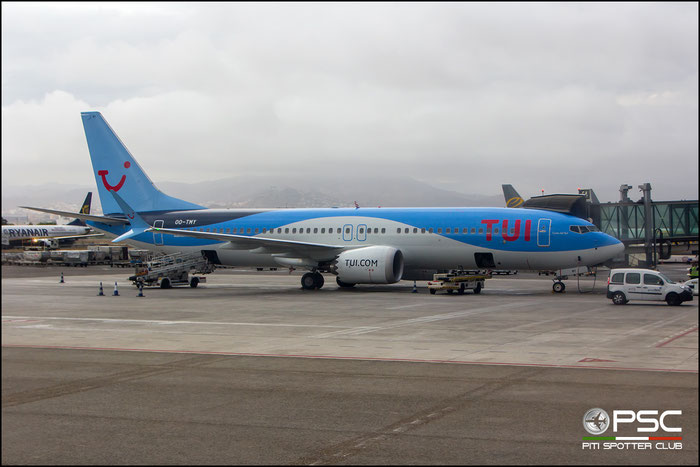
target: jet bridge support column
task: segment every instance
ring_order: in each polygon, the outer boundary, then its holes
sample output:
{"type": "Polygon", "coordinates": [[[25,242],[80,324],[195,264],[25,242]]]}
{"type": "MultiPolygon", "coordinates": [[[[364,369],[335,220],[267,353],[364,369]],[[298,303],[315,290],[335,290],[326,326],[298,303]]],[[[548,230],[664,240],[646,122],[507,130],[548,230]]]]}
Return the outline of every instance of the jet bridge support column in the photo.
{"type": "Polygon", "coordinates": [[[643,192],[644,211],[645,215],[644,223],[645,229],[645,242],[646,264],[648,268],[654,265],[654,247],[653,243],[655,228],[651,200],[651,183],[645,183],[637,187],[643,192]]]}

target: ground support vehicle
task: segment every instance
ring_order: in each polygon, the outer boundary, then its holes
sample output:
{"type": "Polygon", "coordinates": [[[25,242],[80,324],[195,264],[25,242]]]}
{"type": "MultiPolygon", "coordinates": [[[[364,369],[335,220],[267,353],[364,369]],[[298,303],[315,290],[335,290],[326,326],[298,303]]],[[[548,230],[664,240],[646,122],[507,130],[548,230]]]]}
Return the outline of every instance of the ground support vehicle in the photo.
{"type": "Polygon", "coordinates": [[[626,268],[624,269],[612,269],[608,280],[607,293],[607,298],[611,299],[615,305],[624,305],[630,300],[666,301],[667,305],[676,306],[684,302],[693,300],[693,293],[690,287],[674,282],[658,271],[647,269],[626,268]]]}
{"type": "Polygon", "coordinates": [[[198,277],[193,274],[206,274],[212,272],[216,268],[206,258],[199,253],[178,253],[176,254],[166,255],[153,258],[152,260],[136,267],[136,274],[128,278],[137,286],[159,286],[162,288],[170,288],[174,285],[189,285],[194,289],[198,284],[206,281],[206,277],[198,277]]]}
{"type": "Polygon", "coordinates": [[[439,290],[444,290],[449,294],[456,292],[463,295],[466,290],[472,290],[474,294],[479,294],[484,287],[486,280],[492,277],[490,272],[472,271],[454,271],[447,273],[442,273],[434,274],[432,281],[428,282],[429,293],[434,294],[439,290]]]}

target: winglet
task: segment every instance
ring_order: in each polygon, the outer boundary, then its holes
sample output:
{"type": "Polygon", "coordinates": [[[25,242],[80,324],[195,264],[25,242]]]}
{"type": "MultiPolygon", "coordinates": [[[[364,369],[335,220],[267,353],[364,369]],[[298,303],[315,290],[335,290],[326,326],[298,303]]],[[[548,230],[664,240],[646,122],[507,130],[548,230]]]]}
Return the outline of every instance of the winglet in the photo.
{"type": "Polygon", "coordinates": [[[118,195],[115,191],[109,189],[109,191],[129,221],[132,228],[127,232],[111,241],[115,243],[126,240],[140,234],[144,233],[148,229],[152,227],[118,195]]]}

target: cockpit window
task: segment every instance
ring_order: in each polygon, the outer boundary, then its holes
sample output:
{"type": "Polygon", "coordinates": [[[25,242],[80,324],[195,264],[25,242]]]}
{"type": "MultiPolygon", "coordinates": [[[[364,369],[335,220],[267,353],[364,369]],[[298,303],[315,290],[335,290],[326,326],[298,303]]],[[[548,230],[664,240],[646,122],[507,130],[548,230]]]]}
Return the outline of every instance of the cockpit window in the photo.
{"type": "Polygon", "coordinates": [[[586,226],[588,225],[574,225],[570,226],[570,231],[583,234],[590,232],[596,232],[600,230],[595,226],[593,225],[586,226]]]}

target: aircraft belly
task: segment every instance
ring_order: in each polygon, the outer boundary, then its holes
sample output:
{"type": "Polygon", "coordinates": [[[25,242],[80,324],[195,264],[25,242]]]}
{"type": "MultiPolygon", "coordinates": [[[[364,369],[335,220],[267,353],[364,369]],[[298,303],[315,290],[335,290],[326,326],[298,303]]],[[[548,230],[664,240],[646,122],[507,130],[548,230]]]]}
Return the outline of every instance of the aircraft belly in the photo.
{"type": "Polygon", "coordinates": [[[204,250],[212,250],[216,251],[217,256],[222,265],[242,267],[279,267],[271,255],[252,253],[246,250],[232,250],[221,247],[223,244],[217,244],[206,247],[198,246],[187,247],[179,246],[155,246],[151,243],[131,241],[140,248],[147,249],[165,254],[200,252],[204,250]]]}
{"type": "Polygon", "coordinates": [[[549,270],[558,269],[581,266],[590,266],[598,264],[605,260],[608,256],[603,255],[600,249],[588,249],[584,250],[575,250],[552,252],[548,252],[544,251],[529,255],[528,260],[528,269],[539,270],[549,270]]]}
{"type": "Polygon", "coordinates": [[[262,254],[252,253],[246,250],[232,250],[224,248],[217,248],[216,250],[218,257],[222,264],[230,266],[253,267],[281,267],[278,263],[274,261],[273,257],[268,254],[262,254]]]}
{"type": "Polygon", "coordinates": [[[532,252],[512,251],[485,248],[459,242],[444,239],[440,244],[427,245],[429,244],[402,246],[397,244],[392,245],[401,249],[404,255],[406,269],[454,269],[460,267],[467,269],[481,269],[476,265],[475,253],[493,254],[494,269],[544,270],[562,268],[564,264],[574,267],[580,265],[593,265],[599,263],[609,256],[604,253],[593,249],[587,250],[575,250],[554,252],[545,250],[532,252]],[[581,256],[581,261],[577,260],[581,256]]]}

